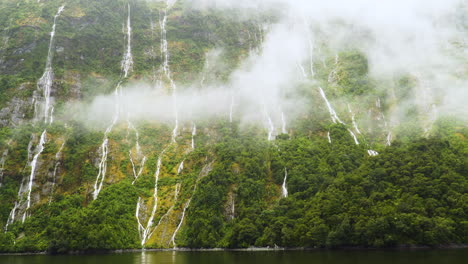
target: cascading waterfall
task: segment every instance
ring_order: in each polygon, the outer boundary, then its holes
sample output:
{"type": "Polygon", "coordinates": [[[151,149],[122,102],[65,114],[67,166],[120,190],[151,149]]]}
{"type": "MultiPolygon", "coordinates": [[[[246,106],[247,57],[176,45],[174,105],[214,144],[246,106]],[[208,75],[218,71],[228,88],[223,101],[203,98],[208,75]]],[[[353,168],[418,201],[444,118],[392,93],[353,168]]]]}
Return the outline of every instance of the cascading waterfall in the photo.
{"type": "MultiPolygon", "coordinates": [[[[37,83],[37,90],[33,96],[34,112],[35,120],[38,120],[40,112],[43,111],[44,122],[49,124],[53,122],[53,106],[51,106],[51,101],[50,94],[54,76],[52,64],[54,52],[53,49],[54,40],[56,29],[56,23],[58,18],[63,11],[65,6],[63,4],[58,10],[54,18],[51,32],[45,69],[43,74],[37,83]],[[39,102],[39,97],[38,93],[42,91],[44,102],[39,102]],[[39,112],[39,106],[43,108],[39,112]]],[[[23,186],[24,182],[24,178],[18,193],[18,199],[15,203],[14,207],[10,213],[9,218],[5,227],[6,231],[9,224],[12,224],[15,220],[16,211],[25,204],[22,203],[24,192],[27,192],[26,199],[26,207],[23,214],[22,221],[24,223],[31,205],[31,195],[37,167],[37,162],[44,149],[44,146],[46,142],[46,128],[42,133],[38,144],[35,149],[35,153],[31,161],[28,165],[31,167],[31,171],[27,185],[23,186]]],[[[34,134],[28,145],[28,160],[30,160],[32,150],[31,152],[34,136],[34,134]]]]}
{"type": "Polygon", "coordinates": [[[331,71],[330,72],[328,76],[328,80],[327,80],[329,84],[336,82],[337,76],[337,68],[339,61],[339,55],[337,54],[335,54],[335,63],[334,61],[335,68],[331,71]]]}
{"type": "Polygon", "coordinates": [[[328,100],[325,94],[325,93],[321,87],[319,87],[319,90],[322,97],[325,101],[330,114],[331,118],[334,124],[335,123],[339,123],[344,124],[337,115],[335,111],[328,100]]]}
{"type": "Polygon", "coordinates": [[[94,186],[93,199],[96,200],[102,188],[105,178],[107,170],[107,159],[109,152],[109,140],[108,136],[111,131],[118,121],[120,116],[121,107],[120,102],[122,94],[122,89],[121,85],[123,81],[122,78],[127,78],[129,73],[132,69],[133,62],[133,58],[131,50],[131,25],[130,21],[131,19],[130,6],[128,3],[128,15],[126,23],[126,33],[127,43],[121,66],[122,73],[123,75],[119,81],[114,92],[115,104],[114,116],[112,122],[107,128],[104,134],[103,142],[100,147],[101,159],[98,165],[98,169],[99,169],[94,186]]]}
{"type": "Polygon", "coordinates": [[[195,148],[195,141],[194,137],[196,136],[197,130],[196,126],[194,123],[192,127],[191,140],[191,146],[193,151],[195,148]]]}
{"type": "MultiPolygon", "coordinates": [[[[307,37],[308,45],[309,49],[310,67],[311,76],[314,77],[315,75],[313,63],[313,57],[314,47],[312,37],[312,35],[310,31],[310,26],[304,15],[302,15],[302,18],[305,30],[307,37]]],[[[306,73],[301,64],[300,66],[304,75],[304,77],[306,77],[306,73]]]]}
{"type": "MultiPolygon", "coordinates": [[[[8,226],[14,223],[15,221],[16,212],[18,209],[20,205],[18,201],[15,201],[14,207],[13,208],[10,212],[9,216],[7,220],[7,222],[4,228],[5,232],[8,231],[8,226]]],[[[19,189],[18,195],[19,197],[22,193],[22,186],[20,186],[20,191],[19,189]]]]}
{"type": "Polygon", "coordinates": [[[355,120],[355,115],[352,111],[349,104],[348,103],[348,108],[349,112],[351,115],[352,123],[355,130],[358,134],[362,134],[361,133],[355,120]]]}
{"type": "Polygon", "coordinates": [[[174,202],[173,204],[168,210],[160,219],[157,224],[154,228],[152,232],[151,232],[149,236],[150,238],[153,234],[161,224],[170,214],[173,211],[174,207],[178,200],[178,196],[180,192],[181,185],[179,182],[176,186],[174,196],[174,202]]]}
{"type": "MultiPolygon", "coordinates": [[[[186,210],[187,210],[190,204],[192,199],[191,197],[185,204],[183,210],[182,214],[181,219],[174,232],[171,238],[170,243],[171,244],[172,243],[175,249],[177,246],[175,240],[176,236],[182,225],[186,214],[186,210]]],[[[212,160],[212,162],[208,164],[201,170],[200,174],[199,174],[192,192],[192,197],[195,193],[197,189],[200,179],[207,175],[212,169],[212,164],[214,163],[212,160]]]]}
{"type": "Polygon", "coordinates": [[[288,173],[287,172],[287,168],[285,168],[285,174],[282,186],[282,197],[284,197],[284,198],[288,197],[288,194],[287,185],[286,185],[288,173]]]}
{"type": "Polygon", "coordinates": [[[297,63],[297,65],[301,72],[303,77],[305,78],[303,79],[307,79],[307,75],[305,70],[302,64],[301,63],[297,63]]]}
{"type": "Polygon", "coordinates": [[[332,143],[331,138],[330,131],[328,131],[327,134],[328,142],[331,144],[332,143]]]}
{"type": "MultiPolygon", "coordinates": [[[[167,32],[166,28],[168,16],[167,17],[168,12],[176,2],[176,0],[166,0],[166,8],[162,11],[163,15],[160,18],[159,23],[161,31],[161,51],[163,63],[162,66],[162,72],[164,76],[169,82],[172,94],[175,121],[173,132],[172,130],[171,142],[176,144],[176,139],[178,135],[179,122],[178,118],[177,91],[177,87],[172,78],[169,63],[169,55],[167,37],[167,32]]],[[[158,183],[162,162],[162,158],[169,146],[162,151],[158,158],[157,168],[155,175],[155,184],[153,198],[153,206],[150,217],[145,228],[141,223],[139,218],[141,198],[140,197],[137,206],[136,217],[138,222],[142,248],[144,248],[145,244],[152,234],[156,229],[151,232],[158,204],[158,183]]],[[[192,132],[192,146],[194,149],[193,130],[192,132]]],[[[159,86],[162,87],[163,78],[161,77],[159,86]]]]}
{"type": "Polygon", "coordinates": [[[182,171],[184,167],[184,161],[182,161],[178,167],[177,171],[177,175],[179,175],[182,171]]]}
{"type": "Polygon", "coordinates": [[[191,200],[191,197],[186,203],[184,206],[182,214],[181,219],[174,232],[171,238],[170,243],[172,243],[175,249],[177,246],[175,242],[175,238],[183,223],[185,217],[186,211],[188,208],[190,204],[191,200]]]}
{"type": "Polygon", "coordinates": [[[142,173],[146,162],[147,161],[147,157],[146,156],[142,154],[141,147],[139,143],[139,133],[138,131],[132,123],[131,123],[128,118],[127,122],[128,124],[128,131],[133,130],[135,134],[136,140],[135,144],[136,154],[135,152],[136,157],[136,161],[140,160],[139,164],[137,164],[134,160],[134,156],[133,151],[131,148],[129,151],[129,158],[132,166],[132,170],[134,178],[133,182],[132,180],[132,185],[134,184],[142,173]]]}
{"type": "Polygon", "coordinates": [[[282,134],[287,134],[286,125],[286,121],[284,113],[285,112],[281,112],[282,128],[282,134]]]}
{"type": "Polygon", "coordinates": [[[356,145],[359,145],[360,144],[358,140],[356,135],[355,134],[352,130],[348,129],[349,132],[353,138],[356,145]]]}
{"type": "MultiPolygon", "coordinates": [[[[51,100],[50,96],[54,75],[52,66],[53,54],[54,56],[53,48],[57,19],[63,11],[65,6],[63,4],[58,10],[54,18],[51,32],[45,69],[43,74],[37,83],[37,90],[33,96],[34,112],[35,120],[39,119],[40,110],[37,108],[42,107],[44,122],[49,124],[53,122],[53,106],[51,106],[51,100]],[[39,102],[39,96],[37,93],[41,92],[42,90],[44,102],[39,102]]],[[[27,185],[23,186],[24,182],[24,178],[18,193],[18,199],[15,203],[14,207],[10,213],[9,218],[5,227],[6,231],[9,224],[12,224],[15,220],[16,211],[23,205],[22,201],[24,196],[24,192],[27,192],[26,199],[26,207],[23,214],[22,220],[23,224],[28,214],[28,212],[31,206],[31,195],[37,167],[37,162],[44,149],[44,146],[46,142],[46,128],[42,133],[38,144],[35,149],[35,153],[29,165],[31,167],[31,171],[27,185]]],[[[34,138],[34,134],[28,145],[28,160],[30,159],[32,144],[34,138]]]]}
{"type": "Polygon", "coordinates": [[[49,197],[49,205],[52,201],[52,198],[56,183],[56,178],[58,169],[61,164],[62,152],[65,145],[65,141],[64,141],[61,146],[58,152],[56,153],[55,158],[55,162],[53,174],[53,179],[50,196],[49,197]]]}
{"type": "Polygon", "coordinates": [[[131,23],[131,14],[130,5],[128,2],[128,15],[126,25],[126,34],[127,40],[126,51],[123,58],[121,66],[124,76],[124,78],[127,78],[129,73],[132,68],[133,64],[133,60],[131,42],[131,36],[132,32],[131,23]]]}
{"type": "Polygon", "coordinates": [[[27,213],[31,205],[31,194],[34,180],[36,171],[37,162],[40,155],[43,152],[45,143],[46,143],[46,131],[45,129],[41,135],[39,144],[36,150],[36,152],[30,165],[31,169],[31,173],[29,179],[29,181],[27,187],[27,193],[26,209],[23,216],[22,222],[24,223],[25,219],[26,219],[27,213]]]}
{"type": "Polygon", "coordinates": [[[386,139],[386,146],[391,146],[392,136],[392,132],[389,132],[386,139]]]}
{"type": "Polygon", "coordinates": [[[158,202],[158,186],[159,178],[162,162],[162,157],[165,151],[163,151],[158,158],[157,165],[157,169],[155,173],[155,183],[153,197],[153,207],[151,212],[150,217],[145,227],[142,225],[139,217],[140,211],[140,207],[141,199],[140,197],[137,204],[136,217],[138,222],[142,248],[150,237],[151,236],[151,232],[150,232],[154,222],[154,218],[157,210],[158,202]]]}
{"type": "Polygon", "coordinates": [[[177,86],[172,78],[170,69],[169,64],[169,56],[167,36],[167,30],[166,28],[168,16],[167,17],[168,12],[176,2],[175,0],[171,1],[170,0],[166,0],[166,8],[162,11],[163,13],[162,19],[160,19],[161,39],[161,52],[163,60],[162,69],[164,75],[169,82],[172,94],[175,121],[175,125],[172,134],[172,142],[176,142],[176,139],[178,135],[178,130],[179,124],[178,115],[177,92],[177,86]]]}
{"type": "MultiPolygon", "coordinates": [[[[38,81],[37,85],[38,91],[43,91],[44,104],[42,105],[43,109],[44,118],[44,122],[47,123],[47,122],[52,123],[53,121],[53,114],[51,110],[51,100],[50,96],[52,84],[53,84],[54,74],[52,66],[52,62],[54,53],[53,48],[55,34],[56,28],[56,23],[57,19],[63,11],[65,6],[63,4],[58,10],[58,11],[54,17],[54,20],[51,33],[50,34],[50,39],[45,69],[44,73],[38,81]]],[[[38,100],[37,95],[32,99],[34,100],[35,114],[39,114],[36,112],[37,108],[38,100]]]]}

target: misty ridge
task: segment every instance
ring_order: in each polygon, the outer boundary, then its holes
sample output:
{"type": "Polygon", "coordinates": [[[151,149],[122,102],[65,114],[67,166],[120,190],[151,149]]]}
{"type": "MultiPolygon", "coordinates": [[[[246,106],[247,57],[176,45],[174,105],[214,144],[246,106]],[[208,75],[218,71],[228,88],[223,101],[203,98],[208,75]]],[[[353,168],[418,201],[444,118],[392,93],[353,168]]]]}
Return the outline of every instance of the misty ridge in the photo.
{"type": "MultiPolygon", "coordinates": [[[[315,107],[325,108],[325,102],[319,101],[322,105],[312,105],[304,99],[299,90],[305,87],[320,98],[319,87],[323,89],[331,105],[342,119],[346,119],[350,103],[355,112],[364,113],[383,95],[388,99],[387,117],[392,128],[407,120],[407,112],[414,107],[426,115],[422,117],[427,127],[440,116],[455,116],[466,122],[468,117],[467,94],[466,40],[467,32],[463,19],[467,1],[454,0],[442,1],[431,0],[397,1],[374,1],[368,0],[346,1],[289,1],[283,0],[239,1],[197,0],[190,3],[190,8],[205,10],[211,9],[224,11],[235,10],[243,15],[239,19],[258,21],[261,16],[273,14],[274,21],[257,25],[264,33],[260,47],[253,48],[237,69],[231,73],[228,82],[219,82],[212,73],[218,67],[224,67],[218,57],[224,52],[222,47],[209,51],[206,56],[205,65],[198,78],[190,84],[179,85],[175,81],[176,89],[171,86],[171,80],[163,75],[162,65],[154,65],[158,69],[156,82],[130,80],[124,83],[118,97],[113,93],[98,96],[90,102],[70,103],[64,117],[102,125],[111,122],[118,101],[119,120],[174,122],[175,115],[182,122],[191,122],[212,118],[236,119],[245,124],[261,124],[268,129],[274,128],[277,134],[294,120],[315,107]],[[340,52],[355,51],[364,54],[368,65],[367,74],[376,90],[374,94],[345,95],[334,92],[332,79],[323,80],[316,72],[318,68],[331,73],[340,61],[340,52]],[[402,76],[410,79],[414,87],[404,96],[397,99],[395,87],[402,76]]],[[[358,115],[360,125],[372,122],[368,116],[358,115]]],[[[168,53],[168,67],[171,68],[171,48],[169,42],[168,53]]]]}

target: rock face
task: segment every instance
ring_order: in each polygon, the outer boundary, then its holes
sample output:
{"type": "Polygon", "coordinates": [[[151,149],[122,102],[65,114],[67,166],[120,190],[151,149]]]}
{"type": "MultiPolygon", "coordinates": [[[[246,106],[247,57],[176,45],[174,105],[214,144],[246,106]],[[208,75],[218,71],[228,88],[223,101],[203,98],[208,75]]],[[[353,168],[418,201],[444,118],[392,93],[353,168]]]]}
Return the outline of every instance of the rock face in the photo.
{"type": "MultiPolygon", "coordinates": [[[[32,98],[28,99],[29,98],[21,98],[15,96],[8,102],[7,106],[0,110],[0,126],[8,126],[15,127],[21,125],[24,121],[28,120],[27,115],[33,111],[33,105],[32,98]]],[[[31,83],[22,84],[17,90],[19,94],[28,89],[31,85],[31,83]]]]}

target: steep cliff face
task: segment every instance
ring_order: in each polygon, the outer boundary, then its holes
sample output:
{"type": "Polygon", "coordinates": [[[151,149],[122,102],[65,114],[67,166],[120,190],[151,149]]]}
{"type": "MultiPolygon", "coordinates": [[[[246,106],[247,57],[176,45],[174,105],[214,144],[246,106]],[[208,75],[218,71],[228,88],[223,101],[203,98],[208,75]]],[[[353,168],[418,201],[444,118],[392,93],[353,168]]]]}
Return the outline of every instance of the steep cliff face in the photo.
{"type": "MultiPolygon", "coordinates": [[[[0,0],[0,13],[0,146],[0,222],[5,232],[0,233],[0,252],[27,251],[53,251],[135,248],[283,246],[287,247],[392,246],[403,244],[424,244],[467,243],[467,177],[468,125],[460,112],[444,112],[445,97],[426,83],[437,85],[441,79],[452,85],[452,80],[431,71],[401,72],[391,77],[373,74],[372,54],[351,44],[338,47],[326,29],[314,24],[306,16],[283,21],[282,9],[208,8],[183,1],[59,0],[27,1],[0,0]]],[[[467,61],[459,63],[464,70],[449,75],[463,84],[466,77],[467,61]]],[[[352,41],[373,39],[363,31],[352,41]]],[[[350,24],[336,22],[339,28],[348,32],[350,24]]]]}

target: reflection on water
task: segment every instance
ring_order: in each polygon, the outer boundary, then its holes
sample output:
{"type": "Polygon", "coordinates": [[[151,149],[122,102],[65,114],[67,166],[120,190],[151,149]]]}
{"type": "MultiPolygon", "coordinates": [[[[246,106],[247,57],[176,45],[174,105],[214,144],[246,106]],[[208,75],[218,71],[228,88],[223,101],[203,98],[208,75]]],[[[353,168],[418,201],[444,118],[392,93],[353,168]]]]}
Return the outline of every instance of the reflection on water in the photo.
{"type": "Polygon", "coordinates": [[[113,264],[224,264],[310,264],[392,264],[396,263],[401,264],[439,264],[443,263],[458,264],[464,264],[468,258],[468,249],[454,249],[452,250],[342,250],[289,251],[245,251],[227,252],[223,251],[209,252],[187,252],[165,251],[161,252],[147,251],[133,253],[90,255],[76,255],[54,256],[41,255],[19,256],[12,256],[0,255],[0,264],[113,264]]]}

